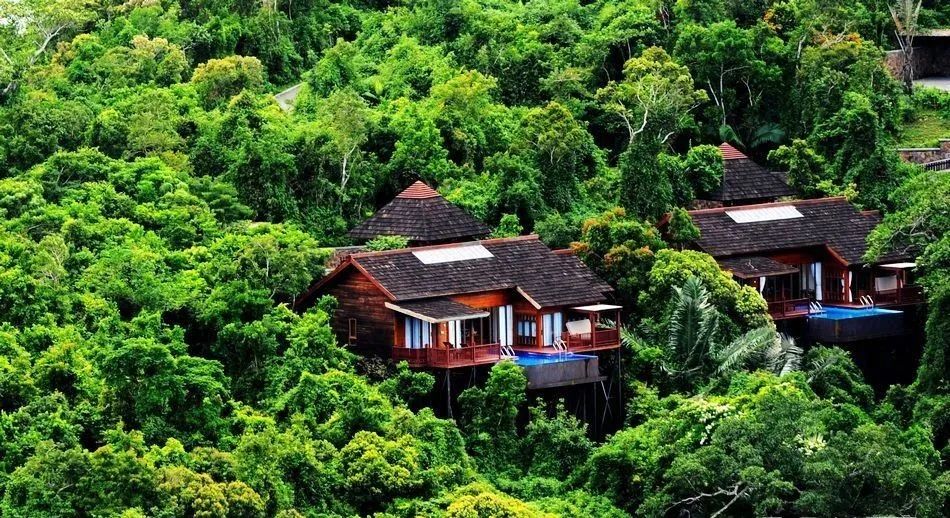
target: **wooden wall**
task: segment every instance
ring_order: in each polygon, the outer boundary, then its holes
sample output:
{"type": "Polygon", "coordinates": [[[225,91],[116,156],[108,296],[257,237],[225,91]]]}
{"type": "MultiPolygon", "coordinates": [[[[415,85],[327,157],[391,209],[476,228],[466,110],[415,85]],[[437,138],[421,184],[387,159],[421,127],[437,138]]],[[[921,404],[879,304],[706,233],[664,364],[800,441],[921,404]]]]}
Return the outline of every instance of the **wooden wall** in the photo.
{"type": "Polygon", "coordinates": [[[348,320],[354,317],[357,321],[357,344],[361,347],[387,347],[393,345],[394,318],[392,310],[385,307],[386,297],[372,282],[352,266],[348,271],[341,273],[339,277],[323,290],[322,294],[333,295],[339,303],[333,319],[333,328],[342,344],[346,344],[348,336],[348,320]]]}
{"type": "Polygon", "coordinates": [[[513,303],[516,298],[523,300],[520,296],[508,290],[496,290],[484,292],[451,296],[450,299],[474,308],[479,308],[488,309],[513,303]]]}

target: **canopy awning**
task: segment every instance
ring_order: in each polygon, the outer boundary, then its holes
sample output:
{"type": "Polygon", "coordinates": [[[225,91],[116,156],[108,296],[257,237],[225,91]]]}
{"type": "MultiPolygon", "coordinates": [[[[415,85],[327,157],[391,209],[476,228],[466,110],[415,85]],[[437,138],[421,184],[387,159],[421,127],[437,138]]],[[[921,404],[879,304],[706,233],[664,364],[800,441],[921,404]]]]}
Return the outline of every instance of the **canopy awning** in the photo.
{"type": "Polygon", "coordinates": [[[784,275],[795,273],[799,271],[798,267],[780,262],[766,257],[756,256],[743,256],[741,257],[727,258],[718,260],[718,262],[723,269],[729,271],[735,276],[743,279],[784,275]]]}
{"type": "Polygon", "coordinates": [[[890,269],[909,269],[914,268],[917,266],[915,262],[899,262],[895,263],[884,264],[880,265],[881,268],[890,269]]]}
{"type": "Polygon", "coordinates": [[[409,301],[396,303],[386,302],[385,306],[394,311],[431,323],[439,323],[453,321],[489,317],[489,312],[471,307],[447,298],[441,297],[437,298],[409,301]]]}
{"type": "Polygon", "coordinates": [[[617,310],[622,309],[622,306],[617,305],[605,304],[596,304],[592,305],[573,307],[569,309],[581,312],[599,312],[613,310],[617,310]]]}

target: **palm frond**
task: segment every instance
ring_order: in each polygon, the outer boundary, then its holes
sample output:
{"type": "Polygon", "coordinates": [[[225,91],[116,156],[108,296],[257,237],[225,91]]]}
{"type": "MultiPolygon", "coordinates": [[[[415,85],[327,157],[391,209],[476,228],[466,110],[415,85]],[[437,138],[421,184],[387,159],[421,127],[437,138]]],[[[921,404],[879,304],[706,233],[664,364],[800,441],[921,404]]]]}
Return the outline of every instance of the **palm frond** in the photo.
{"type": "Polygon", "coordinates": [[[834,355],[827,355],[814,360],[809,364],[808,369],[809,374],[808,381],[810,384],[819,377],[826,371],[840,360],[840,356],[834,355]]]}
{"type": "Polygon", "coordinates": [[[765,367],[770,371],[777,375],[781,376],[801,369],[801,362],[804,352],[804,350],[796,344],[795,339],[786,334],[783,333],[776,335],[775,340],[771,346],[765,350],[764,359],[765,367]]]}
{"type": "Polygon", "coordinates": [[[633,331],[626,327],[622,327],[620,333],[621,344],[625,347],[634,347],[645,345],[645,341],[638,335],[633,331]]]}
{"type": "Polygon", "coordinates": [[[760,356],[778,340],[773,326],[763,326],[751,330],[734,340],[726,346],[716,352],[715,359],[717,363],[717,374],[726,374],[732,372],[756,356],[760,356]]]}
{"type": "Polygon", "coordinates": [[[740,147],[744,147],[744,145],[739,137],[738,133],[730,125],[726,124],[722,124],[718,129],[719,135],[719,139],[723,142],[733,142],[739,144],[740,147]]]}
{"type": "Polygon", "coordinates": [[[781,125],[774,123],[765,123],[757,128],[750,137],[750,147],[755,148],[767,143],[776,144],[782,141],[785,137],[785,132],[781,125]]]}
{"type": "Polygon", "coordinates": [[[701,364],[714,343],[718,328],[719,313],[708,301],[708,293],[700,280],[695,277],[690,277],[683,286],[675,289],[677,297],[673,312],[670,319],[668,345],[669,353],[680,361],[685,369],[691,369],[701,364]]]}

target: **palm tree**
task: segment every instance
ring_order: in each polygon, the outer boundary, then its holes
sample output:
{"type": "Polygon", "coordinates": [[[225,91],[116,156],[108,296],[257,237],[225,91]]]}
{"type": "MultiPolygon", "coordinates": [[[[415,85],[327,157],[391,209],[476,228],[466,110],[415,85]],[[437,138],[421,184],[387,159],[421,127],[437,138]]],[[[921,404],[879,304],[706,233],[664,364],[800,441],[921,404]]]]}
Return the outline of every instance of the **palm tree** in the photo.
{"type": "Polygon", "coordinates": [[[710,357],[710,352],[715,349],[719,326],[720,314],[710,302],[708,292],[699,279],[695,276],[688,278],[682,287],[676,288],[676,302],[670,320],[667,347],[668,356],[674,361],[665,369],[672,374],[690,379],[704,371],[710,357]]]}
{"type": "Polygon", "coordinates": [[[896,0],[888,7],[896,29],[895,33],[902,55],[902,68],[901,73],[906,91],[911,92],[913,87],[914,72],[913,65],[914,54],[913,41],[918,29],[918,19],[922,2],[921,0],[896,0]]]}
{"type": "MultiPolygon", "coordinates": [[[[681,287],[675,288],[676,298],[669,324],[665,360],[660,367],[674,379],[692,384],[699,378],[720,375],[726,376],[744,368],[763,369],[780,376],[802,369],[803,349],[797,345],[794,338],[778,332],[772,324],[753,329],[725,345],[719,343],[719,330],[720,314],[709,300],[709,293],[697,277],[690,277],[681,287]]],[[[621,339],[626,347],[641,348],[645,346],[644,341],[633,332],[625,328],[621,333],[621,339]]]]}

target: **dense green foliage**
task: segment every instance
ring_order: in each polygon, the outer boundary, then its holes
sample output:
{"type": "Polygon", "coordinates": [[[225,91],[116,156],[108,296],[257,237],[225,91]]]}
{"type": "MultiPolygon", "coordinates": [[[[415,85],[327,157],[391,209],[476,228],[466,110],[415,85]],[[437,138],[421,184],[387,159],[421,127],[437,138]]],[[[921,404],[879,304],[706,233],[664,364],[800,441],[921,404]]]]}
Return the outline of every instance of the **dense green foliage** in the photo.
{"type": "MultiPolygon", "coordinates": [[[[923,110],[946,112],[946,99],[935,94],[906,95],[880,64],[893,32],[885,3],[875,0],[530,0],[461,0],[234,2],[214,0],[0,0],[0,516],[110,516],[606,516],[690,514],[946,515],[950,427],[947,364],[949,297],[947,175],[923,176],[891,151],[903,127],[923,110]],[[599,445],[563,406],[526,408],[524,373],[507,361],[494,368],[488,381],[461,394],[457,421],[438,418],[429,407],[432,375],[359,361],[336,341],[329,324],[337,301],[326,298],[303,314],[290,310],[295,297],[323,273],[329,246],[350,244],[345,232],[413,179],[423,179],[503,236],[535,231],[551,246],[571,247],[616,290],[633,334],[623,352],[629,378],[627,426],[599,445]],[[916,384],[890,390],[879,404],[845,351],[819,348],[774,367],[796,350],[775,337],[761,296],[735,282],[704,254],[681,250],[698,233],[682,208],[721,179],[720,141],[728,140],[759,161],[785,168],[802,195],[846,194],[862,206],[887,211],[870,253],[896,245],[915,250],[930,300],[927,345],[916,384]],[[281,109],[273,93],[302,82],[293,110],[281,109]],[[670,211],[666,237],[655,227],[670,211]]],[[[924,2],[923,25],[950,24],[946,2],[924,2]]],[[[403,248],[405,238],[374,240],[372,249],[403,248]]]]}

